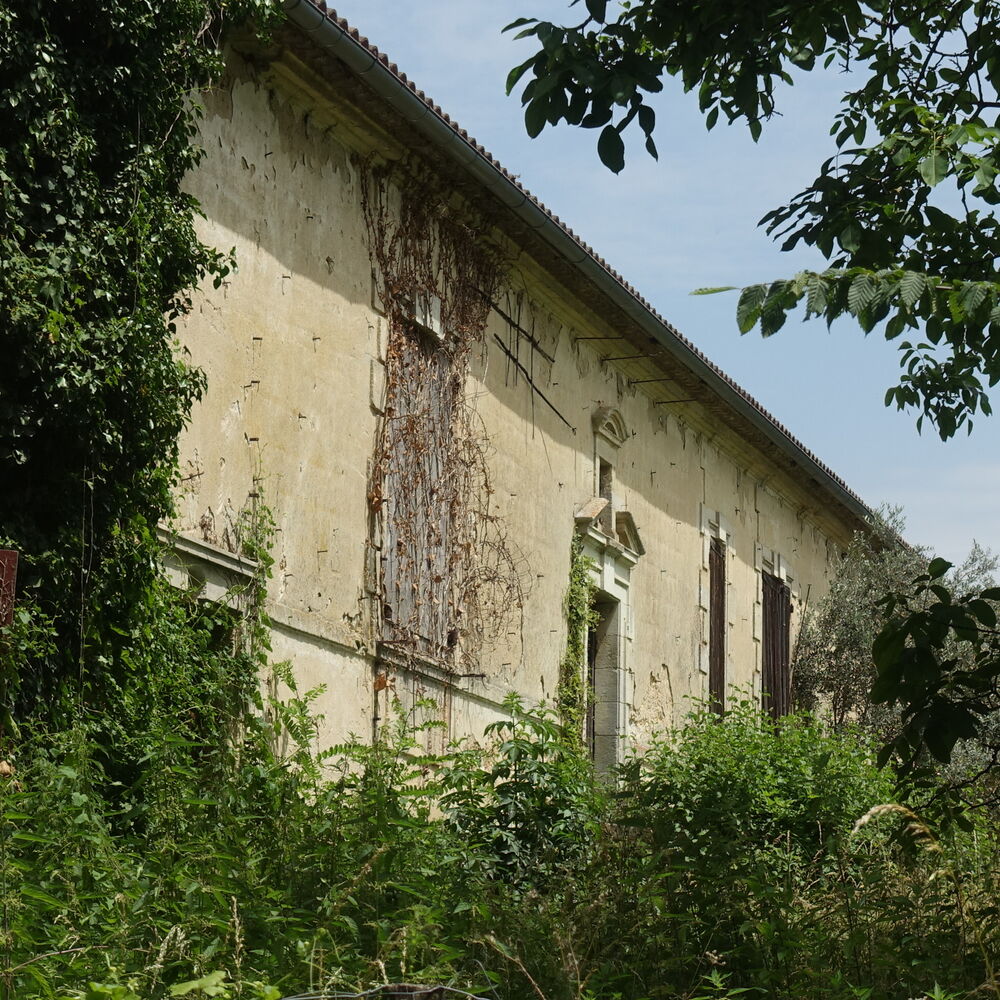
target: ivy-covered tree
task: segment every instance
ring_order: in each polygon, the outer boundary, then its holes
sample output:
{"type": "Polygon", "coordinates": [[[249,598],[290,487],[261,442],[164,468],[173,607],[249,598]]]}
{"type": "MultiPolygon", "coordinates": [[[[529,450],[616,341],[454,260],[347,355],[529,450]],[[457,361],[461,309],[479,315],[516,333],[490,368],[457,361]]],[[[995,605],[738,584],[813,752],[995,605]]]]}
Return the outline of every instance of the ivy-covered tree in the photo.
{"type": "Polygon", "coordinates": [[[195,140],[196,94],[222,66],[218,42],[224,19],[266,9],[264,1],[166,0],[157,4],[96,0],[59,4],[14,0],[0,4],[0,479],[0,543],[20,551],[19,617],[53,622],[51,641],[26,645],[8,636],[2,648],[3,709],[24,712],[59,701],[69,684],[84,701],[117,671],[118,653],[146,612],[156,563],[155,526],[170,510],[178,435],[202,386],[202,376],[180,357],[173,341],[174,321],[188,306],[190,290],[207,276],[222,277],[228,260],[198,241],[193,224],[197,205],[182,189],[183,176],[200,158],[195,140]]]}
{"type": "Polygon", "coordinates": [[[708,129],[720,121],[744,122],[756,141],[779,106],[781,88],[792,84],[796,74],[827,68],[843,71],[846,88],[832,126],[837,152],[821,163],[813,183],[761,221],[786,250],[802,243],[816,248],[829,260],[830,268],[745,288],[739,298],[739,329],[773,335],[797,307],[828,322],[851,314],[867,332],[881,326],[887,339],[900,338],[902,377],[886,394],[886,404],[915,408],[946,440],[979,413],[990,414],[988,388],[1000,381],[1000,230],[992,208],[1000,201],[997,176],[1000,165],[1000,9],[993,0],[820,0],[810,3],[732,3],[727,0],[638,0],[622,4],[586,0],[579,22],[569,26],[525,18],[509,26],[537,40],[540,48],[508,76],[508,92],[527,76],[522,92],[527,131],[533,136],[559,122],[599,130],[598,155],[616,173],[625,166],[624,132],[636,121],[655,157],[656,116],[648,98],[673,77],[685,92],[695,91],[708,129]]]}

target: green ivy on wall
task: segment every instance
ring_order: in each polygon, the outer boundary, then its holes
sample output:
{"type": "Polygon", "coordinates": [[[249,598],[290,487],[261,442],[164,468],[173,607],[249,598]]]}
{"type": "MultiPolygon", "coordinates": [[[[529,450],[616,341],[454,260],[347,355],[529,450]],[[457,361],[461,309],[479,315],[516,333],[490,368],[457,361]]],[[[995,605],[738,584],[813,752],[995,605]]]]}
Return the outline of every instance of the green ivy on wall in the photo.
{"type": "Polygon", "coordinates": [[[197,96],[222,70],[221,42],[226,24],[252,17],[267,20],[267,0],[167,0],[154,4],[107,0],[60,4],[26,0],[0,6],[0,339],[0,538],[21,553],[18,607],[30,617],[44,623],[52,641],[35,641],[16,667],[4,653],[3,711],[55,717],[71,706],[106,702],[127,668],[122,655],[148,618],[158,561],[155,525],[171,512],[171,488],[176,475],[177,438],[205,384],[201,373],[187,364],[174,343],[176,321],[190,305],[192,289],[209,277],[219,283],[232,265],[228,256],[199,242],[193,225],[198,205],[181,187],[184,176],[201,158],[196,141],[197,96]]]}
{"type": "Polygon", "coordinates": [[[560,717],[568,737],[574,740],[581,740],[588,696],[586,673],[587,641],[588,630],[598,622],[594,603],[595,585],[592,579],[593,563],[584,553],[582,536],[575,532],[571,544],[569,582],[564,604],[567,627],[566,651],[561,662],[557,699],[560,717]]]}

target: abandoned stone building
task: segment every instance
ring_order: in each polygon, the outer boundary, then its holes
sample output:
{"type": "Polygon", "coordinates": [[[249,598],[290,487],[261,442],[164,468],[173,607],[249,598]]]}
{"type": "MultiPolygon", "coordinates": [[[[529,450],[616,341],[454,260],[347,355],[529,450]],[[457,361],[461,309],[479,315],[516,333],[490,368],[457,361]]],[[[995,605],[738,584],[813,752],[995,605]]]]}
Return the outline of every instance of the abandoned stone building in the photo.
{"type": "Polygon", "coordinates": [[[438,718],[434,741],[481,732],[513,690],[531,706],[581,692],[580,723],[598,766],[605,767],[687,713],[694,699],[756,698],[775,714],[787,706],[790,656],[803,607],[822,595],[853,533],[868,524],[870,512],[842,481],[642,299],[629,285],[359,34],[312,0],[287,0],[286,21],[267,44],[234,41],[224,82],[204,96],[203,161],[188,183],[204,210],[200,236],[223,251],[234,246],[239,267],[218,290],[200,290],[180,335],[209,386],[182,441],[182,474],[170,572],[215,596],[253,570],[240,547],[241,513],[266,506],[276,525],[268,603],[274,659],[290,661],[301,688],[322,687],[323,743],[371,734],[396,700],[419,719],[438,718]],[[574,567],[594,583],[593,603],[578,663],[566,659],[569,620],[576,620],[566,598],[574,567]]]}

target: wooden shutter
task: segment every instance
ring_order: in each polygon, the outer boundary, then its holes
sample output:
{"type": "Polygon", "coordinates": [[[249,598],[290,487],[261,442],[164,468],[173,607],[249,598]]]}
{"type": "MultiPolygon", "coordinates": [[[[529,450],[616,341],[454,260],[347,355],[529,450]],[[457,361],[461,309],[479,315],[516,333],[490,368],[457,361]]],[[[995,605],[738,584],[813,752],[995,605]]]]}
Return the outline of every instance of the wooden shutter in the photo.
{"type": "Polygon", "coordinates": [[[762,646],[762,708],[776,719],[790,712],[790,637],[791,597],[789,588],[777,576],[764,572],[762,576],[763,589],[762,610],[763,623],[762,646]]]}
{"type": "Polygon", "coordinates": [[[712,538],[709,557],[709,698],[711,709],[721,715],[725,709],[726,674],[725,669],[726,612],[725,605],[725,547],[719,538],[712,538]]]}
{"type": "Polygon", "coordinates": [[[384,528],[382,554],[383,640],[431,657],[446,657],[455,641],[450,532],[455,507],[454,484],[443,477],[450,440],[455,397],[462,384],[452,376],[450,356],[444,346],[415,327],[398,341],[398,384],[390,386],[387,410],[384,528]]]}

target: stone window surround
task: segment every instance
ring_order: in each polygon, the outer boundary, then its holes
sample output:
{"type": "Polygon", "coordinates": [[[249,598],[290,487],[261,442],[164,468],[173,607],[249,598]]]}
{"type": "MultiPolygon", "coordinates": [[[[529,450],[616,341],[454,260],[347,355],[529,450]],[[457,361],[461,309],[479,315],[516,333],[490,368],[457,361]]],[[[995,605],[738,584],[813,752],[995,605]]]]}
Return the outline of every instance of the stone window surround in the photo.
{"type": "Polygon", "coordinates": [[[606,640],[615,643],[597,680],[598,712],[596,765],[602,770],[608,770],[623,759],[628,733],[628,720],[634,697],[634,680],[630,669],[629,650],[634,637],[634,621],[630,590],[631,571],[645,551],[631,517],[627,517],[626,533],[631,541],[630,545],[623,544],[615,530],[617,515],[626,513],[617,509],[613,478],[610,498],[601,498],[601,465],[611,466],[612,478],[620,449],[631,437],[620,411],[600,403],[592,415],[594,438],[593,463],[593,499],[579,509],[576,515],[576,529],[583,538],[585,554],[591,562],[597,603],[614,608],[606,640]]]}

